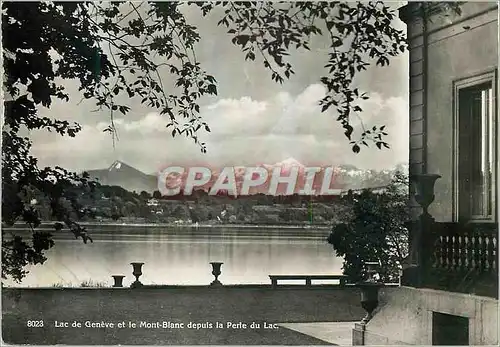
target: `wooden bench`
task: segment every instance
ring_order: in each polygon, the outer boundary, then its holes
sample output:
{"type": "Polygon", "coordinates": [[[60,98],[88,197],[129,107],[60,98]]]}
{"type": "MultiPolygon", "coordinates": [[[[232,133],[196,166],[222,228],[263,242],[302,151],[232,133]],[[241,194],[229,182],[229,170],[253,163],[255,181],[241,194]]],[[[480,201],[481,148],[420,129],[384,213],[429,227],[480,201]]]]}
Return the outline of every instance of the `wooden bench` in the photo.
{"type": "Polygon", "coordinates": [[[340,280],[339,286],[344,286],[347,279],[347,275],[269,275],[273,287],[276,287],[278,284],[278,280],[305,280],[305,286],[311,286],[313,280],[340,280]]]}

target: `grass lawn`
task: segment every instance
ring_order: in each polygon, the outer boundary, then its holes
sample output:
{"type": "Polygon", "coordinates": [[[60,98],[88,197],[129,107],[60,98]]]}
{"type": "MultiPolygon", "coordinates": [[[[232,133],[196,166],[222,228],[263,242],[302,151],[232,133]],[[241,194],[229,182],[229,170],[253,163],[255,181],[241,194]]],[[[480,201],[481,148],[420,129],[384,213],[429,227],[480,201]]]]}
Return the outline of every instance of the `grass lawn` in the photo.
{"type": "Polygon", "coordinates": [[[324,341],[284,328],[264,328],[264,324],[272,327],[274,323],[342,321],[359,321],[364,315],[357,288],[322,287],[316,288],[286,288],[272,289],[265,287],[226,287],[220,288],[194,287],[126,289],[2,289],[2,342],[13,344],[67,344],[90,345],[95,344],[188,345],[201,344],[224,345],[326,345],[324,341]],[[184,328],[139,328],[140,322],[157,322],[184,323],[184,328]],[[85,327],[85,321],[113,323],[115,327],[101,328],[85,327]],[[43,321],[43,327],[28,327],[28,321],[43,321]],[[190,322],[205,326],[199,329],[187,327],[190,322]],[[82,327],[71,328],[73,321],[81,322],[82,327]],[[65,322],[69,323],[69,327],[56,327],[56,320],[60,326],[65,322]],[[260,324],[260,328],[251,328],[252,322],[260,324]],[[129,322],[135,323],[137,328],[129,328],[129,322]],[[216,328],[216,322],[222,323],[222,328],[216,328]],[[117,328],[122,321],[125,328],[117,328]],[[228,321],[236,325],[228,328],[228,321]]]}

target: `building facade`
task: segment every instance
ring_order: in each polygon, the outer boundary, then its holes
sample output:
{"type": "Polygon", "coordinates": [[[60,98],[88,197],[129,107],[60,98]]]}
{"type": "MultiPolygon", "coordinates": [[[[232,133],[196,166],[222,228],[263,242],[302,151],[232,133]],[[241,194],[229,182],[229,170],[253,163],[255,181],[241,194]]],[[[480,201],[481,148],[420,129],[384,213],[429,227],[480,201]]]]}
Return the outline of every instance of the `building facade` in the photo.
{"type": "Polygon", "coordinates": [[[353,334],[354,344],[377,345],[397,344],[448,345],[498,345],[498,169],[499,137],[498,106],[498,6],[496,2],[463,2],[457,6],[435,2],[431,3],[411,2],[400,10],[400,17],[407,25],[410,55],[410,173],[412,200],[415,222],[411,227],[411,256],[402,277],[402,287],[382,292],[380,303],[372,319],[365,326],[357,326],[353,334]],[[429,203],[428,214],[423,213],[429,203]]]}

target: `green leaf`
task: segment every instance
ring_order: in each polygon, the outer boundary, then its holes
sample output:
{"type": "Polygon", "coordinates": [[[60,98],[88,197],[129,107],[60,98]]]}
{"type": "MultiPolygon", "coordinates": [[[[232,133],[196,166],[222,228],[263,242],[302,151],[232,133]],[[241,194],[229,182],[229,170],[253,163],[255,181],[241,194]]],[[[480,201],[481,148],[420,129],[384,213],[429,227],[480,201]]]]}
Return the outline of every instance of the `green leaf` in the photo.
{"type": "Polygon", "coordinates": [[[217,89],[215,84],[210,84],[209,86],[208,84],[207,90],[209,94],[212,94],[217,95],[217,89]]]}
{"type": "Polygon", "coordinates": [[[353,128],[351,125],[347,124],[346,124],[343,126],[345,130],[345,136],[350,140],[354,129],[353,128]]]}
{"type": "Polygon", "coordinates": [[[342,40],[338,39],[339,40],[335,40],[331,43],[331,47],[333,48],[336,48],[342,46],[343,44],[342,40]]]}
{"type": "Polygon", "coordinates": [[[236,36],[237,42],[243,47],[245,47],[250,38],[249,35],[238,35],[240,36],[236,36]]]}

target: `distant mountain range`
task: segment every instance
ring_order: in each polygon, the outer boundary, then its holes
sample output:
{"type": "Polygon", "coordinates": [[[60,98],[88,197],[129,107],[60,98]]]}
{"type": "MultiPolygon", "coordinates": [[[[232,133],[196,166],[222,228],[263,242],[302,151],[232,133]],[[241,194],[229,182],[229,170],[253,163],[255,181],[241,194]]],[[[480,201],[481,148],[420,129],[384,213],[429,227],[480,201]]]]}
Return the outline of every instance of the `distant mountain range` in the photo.
{"type": "MultiPolygon", "coordinates": [[[[102,185],[111,185],[120,186],[127,190],[139,193],[143,191],[151,193],[158,189],[158,181],[156,175],[146,174],[139,170],[121,161],[115,161],[108,169],[86,170],[92,178],[97,179],[102,185]]],[[[387,185],[390,181],[395,171],[399,171],[408,172],[408,165],[404,164],[400,164],[393,169],[380,171],[372,170],[363,170],[351,165],[343,165],[335,167],[334,174],[330,188],[351,189],[357,189],[378,187],[387,185]]],[[[281,173],[285,176],[293,166],[299,168],[298,186],[301,187],[305,180],[304,170],[305,166],[293,158],[289,158],[285,160],[271,165],[266,164],[260,165],[268,171],[269,177],[272,171],[276,168],[281,167],[281,173]]],[[[245,176],[245,169],[242,167],[235,167],[235,177],[237,186],[241,187],[243,181],[245,176]]],[[[260,193],[265,193],[268,191],[269,181],[261,186],[249,190],[251,194],[260,193]]],[[[207,191],[216,181],[220,174],[220,171],[216,172],[212,171],[212,177],[208,183],[202,187],[207,191]]],[[[324,173],[323,169],[317,175],[317,179],[314,181],[313,188],[319,191],[324,173]]],[[[283,184],[278,187],[278,194],[283,194],[286,188],[283,184]]],[[[186,179],[187,175],[187,169],[186,172],[175,180],[182,181],[186,179]]]]}
{"type": "Polygon", "coordinates": [[[148,175],[129,165],[120,161],[115,161],[109,168],[105,169],[87,170],[87,172],[91,178],[97,179],[101,185],[119,186],[127,190],[139,193],[143,191],[150,193],[158,189],[157,186],[157,175],[148,175]]]}

